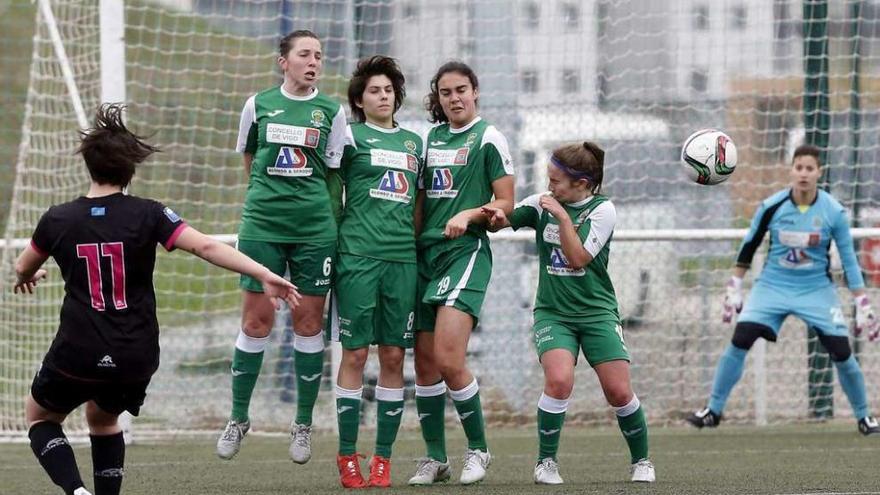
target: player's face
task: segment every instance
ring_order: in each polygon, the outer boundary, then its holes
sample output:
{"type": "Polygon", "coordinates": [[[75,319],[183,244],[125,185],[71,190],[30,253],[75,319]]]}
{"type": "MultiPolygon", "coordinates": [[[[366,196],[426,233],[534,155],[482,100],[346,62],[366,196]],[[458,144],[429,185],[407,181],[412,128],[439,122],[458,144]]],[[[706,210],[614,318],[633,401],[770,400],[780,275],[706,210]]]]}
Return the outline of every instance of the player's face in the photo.
{"type": "Polygon", "coordinates": [[[437,84],[440,104],[448,120],[453,128],[463,127],[472,121],[477,116],[476,104],[479,92],[471,84],[469,79],[466,75],[455,72],[448,72],[440,77],[437,84]]]}
{"type": "Polygon", "coordinates": [[[819,179],[821,175],[821,169],[815,157],[806,155],[801,155],[794,159],[790,173],[793,188],[798,191],[810,193],[816,190],[819,179]]]}
{"type": "Polygon", "coordinates": [[[548,189],[557,200],[562,203],[573,203],[585,198],[587,180],[573,180],[561,170],[552,164],[548,164],[547,168],[548,184],[548,189]]]}
{"type": "Polygon", "coordinates": [[[285,80],[293,82],[294,86],[298,88],[312,88],[316,86],[320,77],[322,66],[322,54],[320,41],[310,37],[302,37],[295,40],[293,46],[285,57],[279,57],[279,64],[284,74],[285,80]]]}
{"type": "Polygon", "coordinates": [[[384,123],[391,119],[394,113],[395,99],[395,95],[394,88],[390,79],[384,74],[370,77],[362,95],[360,107],[364,110],[364,114],[369,122],[378,123],[384,123]]]}

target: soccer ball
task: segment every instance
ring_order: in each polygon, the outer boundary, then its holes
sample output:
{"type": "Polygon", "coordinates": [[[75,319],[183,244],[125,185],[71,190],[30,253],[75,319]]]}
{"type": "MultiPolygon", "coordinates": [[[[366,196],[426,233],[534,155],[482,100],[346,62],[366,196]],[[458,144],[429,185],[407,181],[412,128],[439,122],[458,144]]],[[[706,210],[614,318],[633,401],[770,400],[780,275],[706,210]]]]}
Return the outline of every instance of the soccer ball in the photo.
{"type": "Polygon", "coordinates": [[[681,157],[688,177],[694,182],[704,185],[715,185],[727,180],[735,170],[737,159],[737,151],[734,142],[725,133],[715,129],[704,129],[694,133],[687,138],[682,148],[681,157]]]}

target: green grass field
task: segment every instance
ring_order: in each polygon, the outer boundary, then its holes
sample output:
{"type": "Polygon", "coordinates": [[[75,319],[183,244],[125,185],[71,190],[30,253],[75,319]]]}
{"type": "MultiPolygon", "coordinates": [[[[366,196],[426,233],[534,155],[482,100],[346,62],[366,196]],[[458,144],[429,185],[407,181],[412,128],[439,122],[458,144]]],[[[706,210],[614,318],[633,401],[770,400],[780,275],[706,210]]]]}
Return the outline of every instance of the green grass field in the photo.
{"type": "MultiPolygon", "coordinates": [[[[560,487],[536,487],[531,479],[536,447],[532,429],[490,431],[490,447],[495,456],[486,481],[477,487],[461,487],[452,483],[432,488],[413,489],[404,486],[415,467],[411,460],[423,451],[417,432],[404,432],[397,443],[392,466],[394,493],[478,493],[482,495],[531,493],[672,494],[736,493],[763,494],[849,493],[863,495],[880,493],[880,438],[865,438],[857,433],[853,424],[779,426],[775,427],[725,427],[716,431],[699,431],[681,428],[656,428],[652,433],[652,456],[657,469],[658,482],[650,486],[628,483],[628,453],[617,429],[569,428],[564,432],[560,462],[566,484],[560,487]]],[[[233,462],[222,462],[213,455],[213,438],[183,439],[152,444],[137,444],[128,448],[124,494],[299,494],[340,493],[334,458],[336,437],[325,435],[314,438],[314,459],[304,467],[288,461],[286,437],[248,437],[239,456],[233,462]]],[[[57,494],[61,491],[52,486],[25,444],[0,446],[0,494],[57,494]]],[[[463,444],[460,432],[450,428],[450,443],[455,480],[459,470],[463,444]]],[[[76,452],[87,485],[91,487],[90,458],[87,446],[78,446],[76,452]]],[[[362,435],[360,446],[372,445],[370,433],[362,435]]]]}

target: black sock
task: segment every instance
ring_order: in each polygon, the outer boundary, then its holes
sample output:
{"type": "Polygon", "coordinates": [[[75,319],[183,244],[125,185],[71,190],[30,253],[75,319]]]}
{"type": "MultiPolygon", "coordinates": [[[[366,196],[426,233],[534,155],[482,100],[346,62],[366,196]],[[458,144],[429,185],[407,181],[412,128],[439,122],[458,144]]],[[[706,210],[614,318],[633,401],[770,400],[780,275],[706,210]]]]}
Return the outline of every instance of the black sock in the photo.
{"type": "Polygon", "coordinates": [[[119,495],[121,488],[124,471],[123,471],[125,448],[123,433],[120,432],[116,434],[100,436],[90,435],[93,462],[95,495],[119,495]]]}
{"type": "Polygon", "coordinates": [[[74,454],[60,424],[48,421],[43,421],[33,425],[29,431],[30,445],[39,462],[55,484],[62,488],[67,495],[72,495],[75,490],[84,486],[78,470],[74,454]]]}

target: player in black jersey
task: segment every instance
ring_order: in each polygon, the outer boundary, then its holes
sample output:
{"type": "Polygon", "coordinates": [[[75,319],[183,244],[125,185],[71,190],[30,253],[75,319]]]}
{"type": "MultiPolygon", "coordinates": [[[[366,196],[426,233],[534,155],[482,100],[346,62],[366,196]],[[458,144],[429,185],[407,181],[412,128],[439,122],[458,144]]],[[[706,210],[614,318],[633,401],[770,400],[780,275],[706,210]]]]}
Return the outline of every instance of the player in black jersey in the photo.
{"type": "Polygon", "coordinates": [[[29,245],[17,259],[15,292],[30,293],[47,272],[40,267],[50,256],[56,260],[65,283],[65,296],[61,308],[59,329],[35,377],[25,406],[32,450],[51,479],[69,495],[87,495],[73,453],[60,426],[68,414],[85,402],[91,441],[96,495],[118,494],[121,488],[125,447],[117,416],[126,410],[136,416],[144,400],[148,384],[159,363],[158,327],[155,296],[152,280],[157,243],[169,250],[180,248],[221,267],[256,278],[276,305],[281,298],[294,308],[301,298],[295,286],[231,247],[214,240],[187,225],[173,210],[155,201],[123,194],[139,163],[158,150],[127,129],[122,120],[123,105],[103,105],[97,112],[94,128],[83,133],[78,153],[83,156],[92,181],[87,195],[49,209],[40,219],[29,245]]]}

